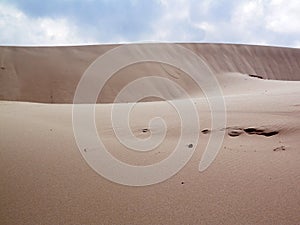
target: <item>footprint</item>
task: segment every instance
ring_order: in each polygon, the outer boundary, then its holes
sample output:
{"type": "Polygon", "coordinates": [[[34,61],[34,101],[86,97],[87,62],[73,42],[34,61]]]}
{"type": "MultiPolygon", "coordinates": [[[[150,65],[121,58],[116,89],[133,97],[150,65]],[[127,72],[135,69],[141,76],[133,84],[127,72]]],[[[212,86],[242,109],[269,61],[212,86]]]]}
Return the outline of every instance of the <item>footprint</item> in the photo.
{"type": "Polygon", "coordinates": [[[243,129],[238,127],[227,127],[226,130],[228,130],[228,135],[232,137],[236,137],[241,135],[243,133],[243,129]]]}
{"type": "Polygon", "coordinates": [[[188,144],[188,148],[193,148],[193,144],[188,144]]]}
{"type": "Polygon", "coordinates": [[[207,129],[203,129],[201,132],[204,134],[206,134],[210,132],[211,131],[207,129]]]}
{"type": "Polygon", "coordinates": [[[275,151],[285,151],[286,149],[286,147],[285,146],[282,146],[278,147],[272,150],[275,151]]]}
{"type": "Polygon", "coordinates": [[[260,134],[265,130],[262,129],[251,127],[247,128],[244,128],[244,131],[249,134],[260,134]]]}
{"type": "Polygon", "coordinates": [[[262,135],[268,137],[270,137],[279,134],[279,131],[275,130],[267,129],[263,128],[247,127],[249,128],[231,127],[227,127],[226,130],[228,130],[228,135],[232,137],[236,137],[242,135],[244,132],[250,135],[262,135]]]}
{"type": "Polygon", "coordinates": [[[276,135],[280,132],[278,131],[271,130],[260,128],[248,127],[250,128],[244,128],[244,131],[249,134],[251,135],[255,134],[258,135],[262,135],[268,137],[276,135]]]}
{"type": "Polygon", "coordinates": [[[143,131],[141,132],[146,133],[150,131],[148,128],[145,128],[141,130],[143,131]]]}

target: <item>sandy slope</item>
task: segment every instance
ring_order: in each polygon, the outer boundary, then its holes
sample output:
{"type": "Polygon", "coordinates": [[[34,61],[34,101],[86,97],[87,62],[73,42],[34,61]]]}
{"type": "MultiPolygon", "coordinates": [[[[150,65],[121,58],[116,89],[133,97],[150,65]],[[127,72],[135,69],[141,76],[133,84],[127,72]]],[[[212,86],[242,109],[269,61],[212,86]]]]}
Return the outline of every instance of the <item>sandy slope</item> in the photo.
{"type": "MultiPolygon", "coordinates": [[[[195,89],[184,74],[179,74],[179,79],[173,79],[193,93],[193,100],[200,116],[201,130],[208,129],[208,133],[200,133],[200,141],[191,160],[179,173],[162,183],[144,187],[127,187],[110,182],[93,171],[83,159],[76,145],[72,127],[72,104],[47,104],[4,101],[0,103],[0,201],[0,224],[300,224],[300,138],[300,82],[299,49],[292,49],[250,46],[219,45],[195,45],[189,44],[188,47],[201,52],[214,70],[220,72],[217,76],[225,96],[227,115],[226,134],[222,148],[213,164],[203,173],[198,172],[198,165],[211,132],[220,132],[220,130],[211,130],[210,112],[207,103],[200,92],[195,89]],[[277,80],[267,80],[249,77],[249,73],[277,80]],[[253,132],[246,128],[257,128],[253,132]],[[236,73],[220,73],[222,71],[236,73]],[[222,56],[228,60],[222,61],[222,56]]],[[[91,46],[87,47],[43,48],[23,48],[1,47],[1,57],[5,59],[5,68],[1,73],[1,100],[26,100],[42,102],[50,102],[49,93],[53,90],[54,101],[67,102],[71,100],[75,85],[84,69],[99,52],[103,52],[113,46],[91,46]],[[45,61],[34,68],[32,59],[45,61]],[[7,72],[14,75],[8,79],[7,72]]],[[[99,104],[96,108],[96,121],[99,134],[113,155],[125,162],[138,165],[147,165],[165,159],[177,142],[179,134],[179,119],[174,109],[165,102],[141,102],[135,106],[130,124],[135,135],[142,138],[148,135],[142,131],[154,115],[162,115],[169,127],[167,137],[161,146],[148,153],[138,154],[122,146],[114,136],[110,121],[111,104],[99,104]]],[[[131,75],[135,70],[140,72],[145,68],[161,71],[161,75],[168,77],[168,72],[175,75],[173,67],[165,69],[158,65],[137,65],[119,72],[127,79],[113,78],[108,86],[116,88],[103,93],[103,102],[109,102],[122,86],[137,75],[131,75]]],[[[158,135],[159,131],[154,126],[153,135],[158,135]]]]}
{"type": "MultiPolygon", "coordinates": [[[[0,93],[0,99],[5,100],[28,101],[48,103],[69,103],[73,102],[74,93],[77,85],[82,75],[89,65],[98,57],[118,45],[102,45],[98,46],[56,47],[0,47],[0,82],[1,86],[0,93]]],[[[268,47],[258,46],[215,44],[181,44],[190,49],[196,54],[202,57],[212,70],[217,73],[226,72],[237,72],[245,74],[252,74],[260,76],[267,79],[284,80],[300,80],[299,70],[300,66],[300,53],[298,49],[268,47]]],[[[126,74],[126,79],[117,79],[107,84],[102,97],[103,102],[111,102],[111,96],[118,93],[119,88],[123,86],[125,82],[143,75],[137,73],[151,70],[151,74],[156,73],[178,82],[182,85],[187,83],[186,77],[180,74],[176,77],[170,77],[166,70],[158,65],[153,68],[153,64],[150,67],[146,64],[133,66],[116,74],[116,78],[126,74]]]]}

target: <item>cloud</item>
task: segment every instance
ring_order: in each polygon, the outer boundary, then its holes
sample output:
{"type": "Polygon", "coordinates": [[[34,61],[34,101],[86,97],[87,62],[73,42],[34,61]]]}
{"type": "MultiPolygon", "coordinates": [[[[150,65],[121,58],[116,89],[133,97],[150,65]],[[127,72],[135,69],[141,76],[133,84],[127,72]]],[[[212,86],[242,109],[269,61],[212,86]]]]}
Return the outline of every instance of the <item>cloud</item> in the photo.
{"type": "Polygon", "coordinates": [[[67,19],[63,17],[55,18],[31,18],[15,7],[11,5],[3,3],[0,3],[0,28],[1,32],[0,37],[0,43],[3,45],[47,45],[57,45],[71,43],[75,43],[85,41],[89,41],[80,38],[78,34],[76,25],[70,23],[67,19]]]}
{"type": "Polygon", "coordinates": [[[218,1],[208,0],[143,0],[89,0],[85,1],[75,0],[47,0],[43,1],[31,0],[21,0],[7,1],[0,3],[0,44],[31,45],[53,45],[58,44],[62,45],[100,43],[159,41],[186,42],[213,42],[276,45],[298,47],[300,42],[300,2],[296,0],[290,0],[288,3],[282,0],[222,0],[218,1]]]}
{"type": "Polygon", "coordinates": [[[256,44],[265,45],[279,45],[296,47],[300,40],[300,11],[300,2],[297,0],[290,0],[288,4],[284,1],[280,0],[244,0],[240,1],[234,0],[228,4],[223,1],[206,1],[206,6],[194,4],[189,15],[194,15],[193,22],[204,31],[204,37],[203,41],[208,42],[215,42],[256,44]],[[195,10],[202,11],[198,9],[203,9],[204,12],[198,14],[194,12],[195,10]],[[223,12],[221,15],[217,12],[223,12]]]}
{"type": "Polygon", "coordinates": [[[279,33],[287,34],[292,35],[300,35],[300,1],[296,0],[289,0],[289,2],[288,2],[281,0],[272,0],[267,7],[266,10],[267,15],[266,16],[266,28],[269,30],[279,33]]]}
{"type": "Polygon", "coordinates": [[[151,27],[153,31],[151,35],[147,34],[143,35],[145,39],[157,41],[165,41],[186,42],[201,41],[204,36],[203,29],[196,24],[191,20],[190,11],[190,2],[183,0],[171,1],[173,0],[160,0],[161,13],[160,17],[153,21],[151,27]]]}
{"type": "Polygon", "coordinates": [[[152,32],[150,23],[161,15],[159,4],[157,0],[142,1],[134,0],[121,1],[115,0],[90,0],[86,1],[74,0],[48,0],[44,1],[28,0],[18,0],[13,2],[14,6],[19,8],[22,12],[32,18],[60,18],[62,17],[72,22],[72,24],[77,26],[77,31],[81,36],[86,38],[91,37],[99,42],[110,42],[108,43],[123,41],[136,41],[140,39],[140,35],[152,32]]]}

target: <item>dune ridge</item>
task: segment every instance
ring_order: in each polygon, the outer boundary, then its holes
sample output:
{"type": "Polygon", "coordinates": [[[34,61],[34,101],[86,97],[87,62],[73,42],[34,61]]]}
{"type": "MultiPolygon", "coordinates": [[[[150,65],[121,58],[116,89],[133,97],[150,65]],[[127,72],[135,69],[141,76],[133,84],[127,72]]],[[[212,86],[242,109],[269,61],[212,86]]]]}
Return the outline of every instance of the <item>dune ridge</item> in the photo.
{"type": "MultiPolygon", "coordinates": [[[[109,50],[120,45],[95,45],[90,46],[58,47],[0,47],[0,100],[22,101],[48,103],[72,103],[77,84],[84,72],[95,59],[109,50]]],[[[300,49],[258,46],[225,44],[180,44],[202,57],[207,64],[216,74],[229,72],[247,74],[265,79],[296,81],[300,80],[300,49]]],[[[115,96],[122,84],[118,85],[115,81],[110,84],[106,85],[106,90],[98,101],[108,103],[112,101],[111,96],[115,96]]],[[[179,77],[179,82],[177,77],[170,77],[170,73],[163,67],[158,66],[150,69],[163,76],[165,76],[188,86],[192,83],[186,77],[179,77]]],[[[127,78],[117,79],[119,83],[126,82],[135,77],[121,71],[120,75],[127,76],[127,78]]],[[[146,64],[139,67],[133,67],[131,71],[150,71],[146,64]]]]}

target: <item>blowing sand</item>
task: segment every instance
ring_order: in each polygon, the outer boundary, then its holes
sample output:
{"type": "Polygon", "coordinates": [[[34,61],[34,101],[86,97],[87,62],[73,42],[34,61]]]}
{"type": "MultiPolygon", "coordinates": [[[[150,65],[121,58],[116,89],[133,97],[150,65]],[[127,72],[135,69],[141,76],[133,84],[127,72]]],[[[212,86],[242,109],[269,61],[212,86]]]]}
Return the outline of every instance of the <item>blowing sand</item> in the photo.
{"type": "MultiPolygon", "coordinates": [[[[110,118],[111,114],[112,102],[123,86],[138,77],[156,75],[170,79],[180,85],[191,94],[200,119],[199,142],[191,159],[177,174],[163,182],[149,186],[135,187],[120,185],[110,181],[97,174],[86,162],[78,149],[74,136],[72,122],[72,103],[76,87],[86,68],[100,55],[118,46],[53,47],[49,48],[0,47],[1,66],[0,73],[0,160],[0,224],[300,224],[300,91],[300,49],[294,49],[256,46],[211,44],[182,44],[204,59],[214,72],[222,90],[226,104],[227,120],[226,126],[219,130],[212,130],[209,106],[204,95],[187,76],[171,66],[152,63],[137,64],[119,71],[110,79],[100,95],[95,111],[98,133],[112,155],[124,162],[135,165],[149,165],[167,158],[176,144],[180,135],[180,124],[177,113],[168,102],[150,98],[135,105],[130,121],[131,128],[134,135],[141,138],[147,138],[150,134],[159,135],[161,131],[155,126],[150,130],[148,126],[149,120],[155,116],[163,117],[168,128],[164,142],[152,151],[145,153],[138,153],[123,146],[114,135],[110,118]],[[198,171],[199,162],[211,135],[225,130],[225,137],[220,152],[208,169],[203,172],[198,171]]],[[[155,82],[146,85],[168,96],[168,101],[185,101],[174,97],[174,92],[155,82]]],[[[124,96],[117,104],[124,105],[129,104],[131,96],[124,96]]],[[[120,133],[125,139],[128,134],[120,126],[120,133]]]]}

